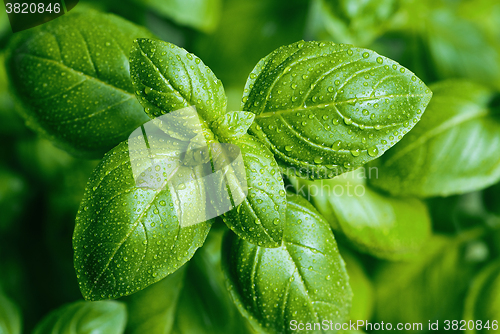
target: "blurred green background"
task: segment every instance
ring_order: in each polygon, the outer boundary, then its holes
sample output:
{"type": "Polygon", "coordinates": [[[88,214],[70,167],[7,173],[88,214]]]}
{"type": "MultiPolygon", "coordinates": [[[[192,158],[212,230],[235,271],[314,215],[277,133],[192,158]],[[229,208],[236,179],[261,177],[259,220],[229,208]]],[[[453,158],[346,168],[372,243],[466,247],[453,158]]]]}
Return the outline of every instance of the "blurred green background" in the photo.
{"type": "MultiPolygon", "coordinates": [[[[182,0],[101,0],[97,1],[80,1],[79,7],[87,6],[116,14],[148,28],[162,39],[178,45],[199,56],[222,81],[229,98],[229,110],[238,110],[245,81],[251,70],[260,59],[280,46],[300,40],[329,40],[371,49],[400,63],[411,70],[428,85],[444,79],[462,78],[484,85],[498,93],[489,106],[498,116],[500,102],[500,2],[495,0],[182,0]]],[[[6,13],[1,10],[0,15],[0,164],[0,290],[17,305],[22,318],[23,332],[28,333],[50,311],[66,303],[82,299],[73,267],[71,240],[75,216],[89,176],[98,161],[78,160],[59,149],[27,128],[19,114],[20,106],[12,96],[3,65],[4,52],[11,33],[6,13]]],[[[345,244],[342,248],[355,294],[352,318],[388,322],[423,322],[425,327],[428,320],[457,320],[487,315],[500,320],[500,300],[491,296],[500,295],[500,184],[478,192],[425,200],[431,212],[434,235],[415,260],[403,263],[390,263],[359,253],[345,244]]],[[[225,326],[226,333],[233,333],[234,328],[225,326]]],[[[182,298],[194,298],[188,294],[182,298]]]]}

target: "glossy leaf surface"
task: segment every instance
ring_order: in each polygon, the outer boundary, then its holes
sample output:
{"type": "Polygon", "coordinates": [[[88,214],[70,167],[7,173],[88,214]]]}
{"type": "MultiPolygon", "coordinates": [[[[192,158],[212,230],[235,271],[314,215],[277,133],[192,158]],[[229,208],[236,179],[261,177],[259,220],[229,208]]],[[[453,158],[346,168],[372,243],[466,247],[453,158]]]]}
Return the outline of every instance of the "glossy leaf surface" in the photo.
{"type": "Polygon", "coordinates": [[[87,302],[82,301],[65,305],[46,316],[37,326],[32,334],[122,334],[125,328],[127,317],[127,310],[124,303],[113,301],[87,302]]]}
{"type": "Polygon", "coordinates": [[[116,16],[90,11],[82,13],[71,13],[32,29],[16,34],[10,45],[11,51],[10,56],[7,60],[11,81],[17,94],[29,109],[25,115],[31,127],[48,137],[58,145],[73,154],[88,157],[100,158],[107,151],[128,137],[133,130],[149,119],[135,96],[129,73],[129,51],[134,39],[140,37],[154,37],[148,31],[116,16]]]}
{"type": "Polygon", "coordinates": [[[220,119],[225,114],[227,101],[222,84],[213,73],[199,58],[183,49],[166,42],[147,39],[139,39],[134,44],[131,51],[131,74],[138,99],[145,108],[146,113],[152,118],[160,116],[169,112],[192,106],[196,108],[205,129],[210,128],[213,122],[220,119]]]}
{"type": "Polygon", "coordinates": [[[379,178],[370,180],[370,184],[396,195],[425,197],[438,196],[447,196],[482,189],[497,182],[500,178],[500,157],[497,153],[500,143],[500,123],[496,114],[488,108],[488,103],[493,97],[493,93],[482,86],[466,81],[443,81],[432,86],[435,95],[420,123],[399,143],[379,159],[373,162],[373,166],[379,169],[379,178]]]}
{"type": "Polygon", "coordinates": [[[248,129],[251,125],[255,117],[253,113],[241,111],[231,111],[222,116],[219,120],[217,120],[213,126],[213,131],[220,137],[226,140],[236,139],[246,134],[248,129]]]}
{"type": "Polygon", "coordinates": [[[272,150],[284,168],[290,168],[289,174],[311,175],[317,178],[330,178],[343,172],[348,168],[357,167],[379,156],[401,139],[418,121],[432,95],[431,91],[412,73],[395,62],[369,50],[328,42],[299,42],[280,48],[261,60],[250,75],[246,85],[243,100],[243,110],[257,114],[250,131],[272,150]]]}
{"type": "Polygon", "coordinates": [[[172,150],[165,150],[165,146],[158,141],[149,140],[151,156],[156,159],[178,164],[172,168],[181,172],[183,176],[171,181],[166,177],[156,188],[140,186],[141,177],[148,178],[144,173],[136,180],[131,166],[139,166],[148,160],[140,157],[130,159],[128,142],[124,142],[108,153],[94,171],[89,182],[77,216],[73,242],[75,252],[74,259],[81,291],[86,299],[93,300],[115,298],[133,293],[160,280],[176,270],[192,257],[194,253],[203,243],[210,228],[211,221],[188,225],[184,224],[184,218],[192,216],[204,216],[204,182],[186,182],[182,180],[197,180],[200,173],[200,167],[182,167],[177,157],[182,144],[171,142],[172,150]]]}
{"type": "Polygon", "coordinates": [[[226,234],[223,247],[223,267],[227,280],[228,288],[241,313],[247,317],[254,326],[268,333],[291,333],[290,320],[301,322],[320,322],[324,320],[341,322],[347,319],[352,296],[344,263],[338,252],[335,239],[327,223],[305,199],[291,194],[288,198],[287,217],[282,246],[278,248],[262,248],[249,243],[231,233],[226,234]]]}
{"type": "Polygon", "coordinates": [[[400,198],[387,195],[366,184],[367,179],[377,178],[377,169],[360,168],[354,171],[339,176],[331,180],[320,180],[312,181],[297,177],[294,182],[297,192],[308,196],[313,204],[330,224],[335,232],[344,237],[359,250],[381,258],[393,260],[399,260],[415,256],[429,236],[431,229],[431,222],[426,205],[420,200],[413,198],[400,198]]]}
{"type": "Polygon", "coordinates": [[[233,143],[240,147],[244,163],[248,185],[248,195],[240,205],[223,215],[224,222],[240,237],[251,243],[264,247],[280,247],[286,218],[286,199],[283,181],[276,162],[270,151],[265,146],[252,136],[246,135],[233,143]]]}

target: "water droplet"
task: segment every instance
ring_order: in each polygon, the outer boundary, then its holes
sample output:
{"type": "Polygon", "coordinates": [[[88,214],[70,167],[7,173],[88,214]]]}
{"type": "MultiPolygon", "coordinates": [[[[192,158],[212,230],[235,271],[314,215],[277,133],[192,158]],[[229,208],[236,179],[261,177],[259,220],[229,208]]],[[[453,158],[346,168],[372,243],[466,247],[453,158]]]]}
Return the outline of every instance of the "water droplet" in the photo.
{"type": "Polygon", "coordinates": [[[368,154],[372,157],[373,157],[377,156],[379,152],[377,147],[375,146],[371,147],[367,150],[368,154]]]}
{"type": "Polygon", "coordinates": [[[378,62],[376,63],[382,64],[383,62],[383,58],[381,57],[377,57],[376,61],[378,62]]]}
{"type": "Polygon", "coordinates": [[[292,151],[293,147],[294,146],[287,145],[286,147],[285,145],[285,150],[289,152],[292,151]]]}
{"type": "Polygon", "coordinates": [[[319,156],[318,156],[314,158],[314,162],[317,164],[319,164],[323,162],[323,157],[319,156]]]}
{"type": "Polygon", "coordinates": [[[334,142],[331,148],[336,151],[340,149],[341,149],[342,145],[342,142],[339,140],[338,140],[334,142]]]}
{"type": "Polygon", "coordinates": [[[367,109],[363,109],[362,113],[364,114],[362,115],[368,116],[369,115],[369,111],[367,109]]]}
{"type": "Polygon", "coordinates": [[[352,150],[350,151],[353,156],[356,157],[360,155],[360,153],[359,149],[354,149],[356,150],[352,150]]]}
{"type": "Polygon", "coordinates": [[[362,54],[363,58],[368,58],[369,57],[369,53],[367,52],[365,52],[362,54]]]}
{"type": "Polygon", "coordinates": [[[347,125],[351,125],[353,122],[351,118],[344,118],[344,123],[347,125]]]}

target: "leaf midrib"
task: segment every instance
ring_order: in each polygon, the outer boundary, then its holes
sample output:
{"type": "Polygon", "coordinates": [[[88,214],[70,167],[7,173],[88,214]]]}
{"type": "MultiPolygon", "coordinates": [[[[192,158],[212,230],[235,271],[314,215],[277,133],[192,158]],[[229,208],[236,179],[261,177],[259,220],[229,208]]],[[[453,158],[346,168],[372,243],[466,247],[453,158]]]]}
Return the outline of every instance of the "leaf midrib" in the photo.
{"type": "Polygon", "coordinates": [[[417,147],[423,145],[429,141],[433,138],[443,133],[452,128],[460,125],[468,121],[469,121],[490,115],[489,114],[489,110],[485,108],[478,108],[476,112],[472,113],[465,113],[452,118],[438,126],[420,135],[418,139],[411,143],[388,159],[385,163],[386,168],[390,166],[402,157],[412,151],[417,147]]]}
{"type": "Polygon", "coordinates": [[[23,55],[34,58],[54,64],[64,69],[83,77],[88,80],[97,82],[112,89],[116,90],[128,96],[135,97],[135,93],[130,92],[104,81],[99,78],[88,75],[80,71],[78,71],[58,61],[51,59],[42,57],[27,53],[21,53],[18,55],[23,55]]]}

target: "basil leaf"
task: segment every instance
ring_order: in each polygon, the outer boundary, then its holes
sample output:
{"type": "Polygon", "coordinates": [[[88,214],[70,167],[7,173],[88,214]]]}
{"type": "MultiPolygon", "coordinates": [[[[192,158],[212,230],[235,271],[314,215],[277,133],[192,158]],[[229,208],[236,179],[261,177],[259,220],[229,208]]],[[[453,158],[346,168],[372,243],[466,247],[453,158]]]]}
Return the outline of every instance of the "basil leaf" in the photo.
{"type": "Polygon", "coordinates": [[[107,151],[128,137],[133,130],[149,119],[136,99],[130,79],[128,53],[134,39],[138,37],[152,37],[151,33],[118,17],[93,11],[86,11],[78,13],[71,13],[32,29],[16,34],[10,45],[11,53],[7,60],[12,84],[17,94],[29,109],[25,116],[33,128],[39,133],[47,136],[59,146],[73,154],[88,157],[99,158],[107,151]]]}
{"type": "Polygon", "coordinates": [[[379,156],[401,139],[418,121],[433,93],[412,73],[395,62],[368,50],[346,45],[327,42],[298,42],[278,49],[259,62],[248,79],[243,98],[243,110],[250,111],[256,114],[255,120],[249,131],[268,145],[288,174],[310,175],[316,178],[330,178],[343,172],[350,168],[357,167],[379,156]]]}
{"type": "Polygon", "coordinates": [[[431,223],[426,205],[418,199],[393,197],[380,192],[366,184],[367,179],[375,178],[377,171],[372,169],[360,168],[352,172],[347,173],[330,180],[321,180],[311,181],[301,178],[294,178],[293,183],[298,193],[303,194],[307,197],[330,224],[335,232],[344,237],[359,250],[378,257],[393,260],[399,260],[415,256],[429,236],[431,228],[431,223]]]}
{"type": "Polygon", "coordinates": [[[227,226],[231,229],[240,237],[249,242],[262,247],[277,247],[281,246],[286,213],[286,200],[284,187],[280,172],[272,154],[264,145],[250,135],[246,135],[238,140],[232,142],[240,147],[246,171],[248,194],[241,204],[224,214],[223,219],[227,226]]]}
{"type": "Polygon", "coordinates": [[[468,333],[488,332],[487,328],[484,327],[487,321],[489,321],[490,327],[493,320],[497,320],[497,325],[500,317],[500,295],[498,292],[500,288],[500,261],[497,260],[479,272],[479,273],[474,279],[469,289],[467,296],[463,319],[467,321],[473,320],[475,323],[478,319],[482,321],[482,329],[474,327],[472,331],[469,327],[468,333]]]}
{"type": "Polygon", "coordinates": [[[252,113],[241,111],[231,111],[222,116],[220,119],[215,122],[214,127],[214,132],[218,134],[222,138],[226,140],[236,139],[246,134],[248,129],[254,121],[255,115],[252,113]]]}
{"type": "Polygon", "coordinates": [[[71,304],[67,304],[47,315],[36,327],[32,334],[46,334],[71,333],[92,334],[96,333],[117,334],[123,334],[127,319],[127,310],[124,303],[113,301],[87,302],[80,301],[71,304]]]}
{"type": "Polygon", "coordinates": [[[320,322],[324,320],[339,322],[346,320],[349,312],[352,295],[344,263],[338,252],[335,239],[328,225],[310,204],[300,196],[288,195],[287,220],[284,232],[283,243],[280,248],[263,248],[249,243],[231,233],[227,233],[223,246],[223,267],[227,280],[227,285],[231,295],[241,313],[248,318],[252,325],[268,333],[292,333],[290,321],[295,320],[299,322],[320,322]]]}
{"type": "Polygon", "coordinates": [[[350,319],[354,322],[360,319],[371,319],[375,302],[373,285],[367,275],[361,263],[356,256],[345,248],[340,248],[340,253],[345,262],[347,272],[349,276],[349,284],[353,290],[352,307],[350,313],[350,319]]]}
{"type": "Polygon", "coordinates": [[[0,333],[5,334],[21,334],[21,330],[22,326],[21,317],[19,309],[10,299],[5,296],[0,289],[0,333]]]}
{"type": "Polygon", "coordinates": [[[134,294],[128,297],[124,300],[127,304],[129,315],[129,320],[127,324],[127,333],[134,334],[141,334],[145,333],[152,334],[166,334],[171,333],[176,316],[179,298],[184,282],[186,268],[182,267],[159,282],[158,282],[141,291],[134,294]]]}
{"type": "Polygon", "coordinates": [[[204,245],[188,264],[161,281],[141,291],[126,298],[130,316],[126,333],[136,334],[166,334],[183,333],[187,334],[196,333],[214,334],[223,333],[245,333],[244,327],[245,321],[239,314],[226,289],[220,263],[221,251],[222,230],[212,230],[209,235],[204,245]],[[206,305],[207,301],[210,301],[210,306],[206,305]]]}
{"type": "Polygon", "coordinates": [[[151,0],[134,0],[138,3],[145,5],[158,14],[172,19],[172,20],[180,25],[191,27],[202,31],[208,33],[212,32],[216,27],[219,20],[221,8],[221,0],[163,0],[159,1],[151,0]]]}
{"type": "Polygon", "coordinates": [[[425,25],[422,29],[422,33],[427,41],[429,50],[437,73],[441,78],[465,78],[500,89],[500,43],[497,36],[492,36],[488,30],[482,29],[479,25],[469,21],[470,14],[464,19],[455,14],[453,10],[448,10],[437,7],[425,14],[425,25]]]}
{"type": "MultiPolygon", "coordinates": [[[[203,181],[187,182],[185,180],[199,180],[202,173],[200,166],[184,167],[177,158],[183,151],[181,143],[172,141],[162,142],[163,138],[150,137],[149,144],[149,154],[153,159],[168,162],[170,167],[178,173],[174,179],[161,179],[156,187],[142,185],[141,181],[146,181],[156,173],[148,174],[142,172],[140,176],[134,177],[134,168],[146,165],[150,158],[144,158],[139,154],[129,154],[129,143],[124,142],[108,153],[94,171],[91,177],[77,216],[73,241],[75,266],[80,287],[84,297],[89,300],[113,298],[131,294],[147,286],[160,280],[180,267],[193,256],[194,252],[202,245],[210,228],[211,221],[190,224],[191,218],[205,216],[204,208],[205,194],[203,181]],[[200,206],[193,208],[193,203],[200,206]]],[[[160,164],[156,165],[148,168],[156,169],[160,164]]]]}
{"type": "Polygon", "coordinates": [[[386,263],[378,269],[374,280],[376,292],[376,316],[374,321],[381,320],[392,323],[421,323],[425,326],[429,321],[434,322],[438,320],[443,321],[449,319],[461,319],[464,295],[470,280],[476,271],[479,264],[474,261],[468,261],[464,255],[471,240],[475,237],[475,232],[471,234],[467,233],[455,238],[437,235],[429,240],[418,257],[408,263],[386,263]]]}
{"type": "Polygon", "coordinates": [[[479,190],[495,183],[500,179],[500,157],[496,154],[500,135],[500,124],[495,115],[487,106],[493,95],[488,89],[468,81],[443,81],[432,86],[435,95],[420,123],[401,142],[379,159],[372,163],[379,171],[379,178],[370,180],[370,184],[396,195],[427,197],[436,196],[446,196],[479,190]]]}
{"type": "Polygon", "coordinates": [[[158,117],[169,112],[189,107],[195,106],[204,129],[210,129],[213,122],[221,118],[225,113],[227,101],[222,84],[207,66],[197,57],[183,49],[166,42],[147,39],[139,39],[134,42],[130,55],[131,75],[138,99],[145,108],[146,113],[152,118],[158,117]]]}
{"type": "Polygon", "coordinates": [[[374,40],[385,32],[390,26],[390,22],[397,10],[399,3],[395,0],[384,0],[382,1],[370,0],[358,3],[346,0],[316,0],[312,2],[308,25],[308,32],[320,40],[328,39],[337,42],[341,42],[364,46],[370,45],[374,40]]]}

